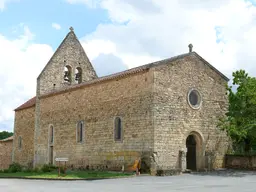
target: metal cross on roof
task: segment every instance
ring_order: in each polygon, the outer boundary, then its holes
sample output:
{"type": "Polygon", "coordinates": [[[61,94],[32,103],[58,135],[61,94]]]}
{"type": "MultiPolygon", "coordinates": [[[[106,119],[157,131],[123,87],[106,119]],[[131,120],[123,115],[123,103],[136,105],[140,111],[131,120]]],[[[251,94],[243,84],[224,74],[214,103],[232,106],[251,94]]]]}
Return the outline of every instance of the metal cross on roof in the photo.
{"type": "Polygon", "coordinates": [[[188,45],[189,49],[189,52],[192,52],[193,46],[194,45],[190,44],[188,45]]]}

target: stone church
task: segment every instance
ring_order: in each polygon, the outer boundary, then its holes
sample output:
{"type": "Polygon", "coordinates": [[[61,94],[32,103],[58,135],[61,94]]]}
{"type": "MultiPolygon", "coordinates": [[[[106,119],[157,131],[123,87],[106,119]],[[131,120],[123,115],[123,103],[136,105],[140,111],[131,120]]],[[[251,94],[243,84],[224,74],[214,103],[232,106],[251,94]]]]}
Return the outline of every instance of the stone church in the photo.
{"type": "Polygon", "coordinates": [[[12,161],[26,165],[41,166],[48,163],[56,164],[55,158],[68,158],[68,166],[73,167],[100,168],[114,170],[129,169],[136,159],[140,158],[143,166],[154,174],[158,169],[167,170],[202,170],[210,168],[224,167],[224,156],[229,142],[225,133],[217,127],[218,119],[226,113],[228,102],[226,92],[226,86],[229,79],[195,52],[193,52],[191,43],[187,53],[130,69],[125,71],[102,77],[98,76],[74,32],[72,27],[70,31],[37,78],[36,96],[15,109],[14,135],[12,157],[12,161]]]}

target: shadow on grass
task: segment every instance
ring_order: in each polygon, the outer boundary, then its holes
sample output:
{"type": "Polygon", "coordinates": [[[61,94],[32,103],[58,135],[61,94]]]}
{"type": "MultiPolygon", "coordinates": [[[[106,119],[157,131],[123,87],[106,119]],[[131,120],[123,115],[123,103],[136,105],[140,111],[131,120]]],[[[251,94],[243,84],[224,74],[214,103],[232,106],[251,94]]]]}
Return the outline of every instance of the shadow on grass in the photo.
{"type": "Polygon", "coordinates": [[[227,169],[223,170],[219,170],[206,172],[194,172],[190,173],[193,175],[208,176],[212,176],[229,177],[244,177],[249,176],[256,175],[256,171],[244,170],[227,169]]]}

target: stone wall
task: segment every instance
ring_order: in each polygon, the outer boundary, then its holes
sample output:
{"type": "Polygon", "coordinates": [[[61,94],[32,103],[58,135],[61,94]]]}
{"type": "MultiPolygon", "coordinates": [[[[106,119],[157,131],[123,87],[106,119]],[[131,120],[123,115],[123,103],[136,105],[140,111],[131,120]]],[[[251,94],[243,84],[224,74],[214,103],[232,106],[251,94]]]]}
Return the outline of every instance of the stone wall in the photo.
{"type": "Polygon", "coordinates": [[[29,163],[32,163],[34,158],[34,137],[35,117],[35,107],[31,107],[26,109],[20,110],[15,112],[14,130],[13,151],[13,162],[19,163],[25,166],[32,165],[29,163]],[[21,147],[20,149],[19,140],[19,136],[21,139],[21,147]]]}
{"type": "Polygon", "coordinates": [[[225,163],[225,167],[227,168],[236,169],[243,169],[252,170],[256,170],[256,155],[226,155],[225,163]]]}
{"type": "Polygon", "coordinates": [[[135,159],[145,155],[148,162],[153,148],[153,128],[151,107],[152,101],[152,73],[146,71],[134,74],[127,77],[123,77],[87,86],[67,92],[50,96],[40,98],[37,106],[40,111],[36,141],[36,154],[37,166],[50,162],[49,155],[49,128],[51,124],[54,128],[53,157],[65,157],[69,158],[69,164],[76,167],[83,166],[95,167],[100,166],[120,170],[123,164],[127,170],[133,164],[135,159]],[[123,141],[114,142],[114,120],[116,116],[121,117],[123,128],[123,141]],[[76,131],[77,122],[83,120],[85,125],[84,134],[84,141],[78,144],[76,140],[77,136],[76,131]]]}
{"type": "Polygon", "coordinates": [[[8,169],[9,166],[12,162],[12,152],[13,140],[9,140],[5,141],[0,141],[0,170],[8,169]]]}
{"type": "Polygon", "coordinates": [[[75,71],[78,66],[82,69],[82,82],[88,81],[97,78],[97,75],[85,53],[83,48],[77,38],[75,34],[71,31],[66,37],[63,41],[50,60],[42,72],[39,76],[38,81],[38,86],[37,84],[39,90],[38,94],[42,94],[46,93],[62,88],[67,87],[71,84],[76,84],[75,79],[75,71]],[[72,79],[71,83],[64,82],[64,67],[69,65],[72,69],[71,79],[72,79]]]}
{"type": "Polygon", "coordinates": [[[204,153],[212,154],[210,156],[211,168],[223,167],[224,157],[225,152],[228,142],[226,135],[221,131],[217,127],[218,118],[222,116],[227,109],[227,100],[225,86],[227,82],[223,78],[210,68],[194,54],[192,54],[186,57],[167,64],[159,66],[154,69],[154,108],[153,112],[154,116],[154,125],[155,129],[154,134],[154,150],[156,153],[156,166],[166,169],[177,169],[181,167],[179,151],[186,152],[186,138],[191,134],[195,136],[197,144],[197,169],[203,169],[209,165],[205,165],[207,158],[204,153]],[[192,109],[188,103],[188,92],[193,88],[197,89],[200,93],[202,98],[202,104],[200,109],[192,109]]]}

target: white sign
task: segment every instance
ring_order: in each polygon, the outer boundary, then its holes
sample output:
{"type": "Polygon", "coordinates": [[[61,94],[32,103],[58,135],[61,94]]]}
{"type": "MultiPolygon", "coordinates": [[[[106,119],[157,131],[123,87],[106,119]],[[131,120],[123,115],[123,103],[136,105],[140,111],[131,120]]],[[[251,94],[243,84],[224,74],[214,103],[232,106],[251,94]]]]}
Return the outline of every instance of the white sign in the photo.
{"type": "Polygon", "coordinates": [[[56,158],[55,161],[62,161],[60,162],[68,161],[68,158],[56,158]]]}

